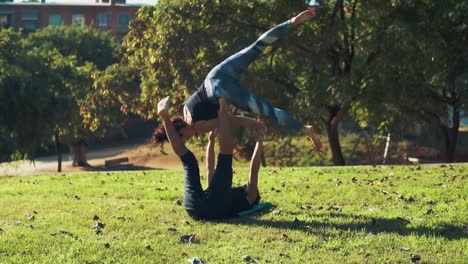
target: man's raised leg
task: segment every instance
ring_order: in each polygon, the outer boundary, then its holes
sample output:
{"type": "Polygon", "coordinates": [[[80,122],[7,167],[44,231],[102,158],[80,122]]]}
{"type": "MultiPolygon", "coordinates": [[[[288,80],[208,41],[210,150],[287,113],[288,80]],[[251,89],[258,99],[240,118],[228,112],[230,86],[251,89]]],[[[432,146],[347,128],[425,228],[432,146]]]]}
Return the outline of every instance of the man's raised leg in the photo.
{"type": "Polygon", "coordinates": [[[232,203],[232,198],[231,194],[233,172],[232,165],[232,155],[234,146],[233,137],[231,129],[231,122],[228,114],[227,113],[227,107],[226,102],[223,98],[219,99],[220,107],[218,114],[218,120],[219,124],[218,133],[220,148],[216,166],[211,181],[207,190],[208,195],[207,199],[215,216],[226,216],[230,214],[230,206],[232,203]]]}

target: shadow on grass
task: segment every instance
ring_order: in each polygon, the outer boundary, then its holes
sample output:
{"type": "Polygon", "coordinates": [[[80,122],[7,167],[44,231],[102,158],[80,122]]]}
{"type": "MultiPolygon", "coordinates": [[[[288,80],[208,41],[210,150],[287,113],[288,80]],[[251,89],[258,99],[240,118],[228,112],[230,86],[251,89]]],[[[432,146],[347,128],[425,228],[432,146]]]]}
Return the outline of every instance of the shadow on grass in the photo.
{"type": "Polygon", "coordinates": [[[258,216],[254,216],[242,218],[234,218],[224,222],[226,223],[257,226],[261,227],[282,229],[287,230],[296,230],[311,234],[321,234],[328,229],[334,229],[343,231],[364,232],[369,235],[377,235],[380,233],[392,233],[404,236],[412,235],[423,236],[434,236],[443,237],[450,240],[458,240],[468,238],[468,233],[467,226],[457,226],[445,223],[442,223],[433,228],[429,227],[408,227],[409,221],[402,218],[377,218],[346,214],[329,213],[321,215],[325,221],[301,221],[297,220],[291,221],[284,220],[262,219],[257,218],[258,216]],[[348,218],[355,223],[332,223],[335,218],[348,218]]]}
{"type": "Polygon", "coordinates": [[[148,167],[142,166],[138,166],[131,164],[120,164],[122,165],[117,165],[109,167],[105,167],[104,165],[100,166],[95,166],[83,167],[82,169],[85,171],[93,172],[94,171],[134,171],[158,170],[163,170],[163,169],[148,167]]]}

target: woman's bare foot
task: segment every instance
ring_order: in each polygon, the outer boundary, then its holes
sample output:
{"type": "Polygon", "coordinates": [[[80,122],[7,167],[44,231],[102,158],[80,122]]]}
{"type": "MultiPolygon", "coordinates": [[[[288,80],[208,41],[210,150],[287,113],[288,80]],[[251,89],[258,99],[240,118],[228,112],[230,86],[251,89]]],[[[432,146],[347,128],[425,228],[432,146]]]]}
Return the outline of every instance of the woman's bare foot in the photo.
{"type": "Polygon", "coordinates": [[[303,126],[305,127],[307,134],[317,148],[317,149],[321,149],[322,145],[321,141],[320,140],[315,133],[314,129],[312,125],[307,125],[303,126]]]}
{"type": "Polygon", "coordinates": [[[291,22],[295,25],[299,25],[307,21],[312,19],[315,15],[315,13],[316,7],[310,7],[309,9],[302,12],[296,16],[291,19],[291,22]]]}

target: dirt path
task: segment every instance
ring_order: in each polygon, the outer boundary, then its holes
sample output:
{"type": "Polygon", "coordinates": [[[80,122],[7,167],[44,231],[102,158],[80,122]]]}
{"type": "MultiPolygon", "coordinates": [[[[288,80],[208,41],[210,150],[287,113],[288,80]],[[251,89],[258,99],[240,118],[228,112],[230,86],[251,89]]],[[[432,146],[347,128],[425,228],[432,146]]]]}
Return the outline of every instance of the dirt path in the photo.
{"type": "MultiPolygon", "coordinates": [[[[89,168],[77,167],[72,166],[71,158],[68,153],[64,154],[62,165],[62,173],[69,173],[89,171],[108,170],[140,170],[163,169],[182,169],[179,158],[175,154],[171,153],[165,155],[161,154],[159,150],[151,147],[146,144],[135,144],[123,146],[103,148],[91,150],[87,155],[89,164],[93,167],[89,168]],[[123,158],[128,157],[129,161],[113,167],[105,168],[105,160],[123,158]]],[[[56,155],[51,156],[39,157],[33,162],[25,161],[6,163],[0,163],[0,176],[32,175],[39,174],[56,173],[58,164],[56,155]]]]}

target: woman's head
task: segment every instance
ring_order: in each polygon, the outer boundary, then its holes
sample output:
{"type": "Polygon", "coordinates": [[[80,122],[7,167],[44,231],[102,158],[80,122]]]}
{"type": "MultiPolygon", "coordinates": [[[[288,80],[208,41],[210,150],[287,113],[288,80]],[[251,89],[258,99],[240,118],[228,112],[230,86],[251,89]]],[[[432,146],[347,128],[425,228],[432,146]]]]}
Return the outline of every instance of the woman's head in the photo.
{"type": "MultiPolygon", "coordinates": [[[[171,121],[171,122],[182,139],[187,140],[191,138],[195,135],[195,131],[191,128],[189,124],[185,122],[183,118],[179,117],[174,117],[171,121]]],[[[154,131],[152,136],[152,140],[151,141],[154,146],[158,146],[163,147],[164,142],[168,141],[168,139],[163,123],[161,123],[154,131]]]]}

